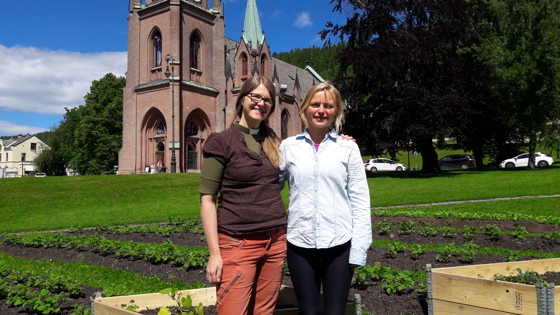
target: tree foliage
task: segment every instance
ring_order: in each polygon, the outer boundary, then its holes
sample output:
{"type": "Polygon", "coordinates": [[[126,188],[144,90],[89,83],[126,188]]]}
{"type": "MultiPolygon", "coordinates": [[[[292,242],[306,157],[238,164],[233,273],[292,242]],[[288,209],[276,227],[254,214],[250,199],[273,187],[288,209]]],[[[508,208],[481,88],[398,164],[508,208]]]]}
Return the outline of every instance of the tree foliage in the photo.
{"type": "Polygon", "coordinates": [[[437,156],[432,139],[443,138],[453,132],[469,137],[470,123],[476,120],[483,127],[492,100],[488,93],[489,69],[477,59],[469,47],[479,42],[472,7],[462,0],[436,1],[373,0],[353,1],[335,0],[335,11],[351,11],[345,25],[328,24],[321,36],[325,39],[338,38],[346,41],[347,45],[337,57],[341,69],[334,81],[350,104],[347,117],[346,133],[363,136],[365,154],[377,155],[387,152],[392,154],[410,143],[423,157],[423,172],[438,171],[437,156]]]}
{"type": "Polygon", "coordinates": [[[332,0],[334,10],[347,15],[346,23],[340,25],[329,22],[321,34],[328,44],[333,40],[347,42],[335,59],[339,70],[334,81],[349,103],[345,133],[360,135],[360,142],[366,155],[394,154],[402,148],[416,149],[423,157],[422,171],[427,172],[438,171],[437,158],[432,139],[454,138],[467,150],[472,150],[479,166],[487,153],[496,158],[507,149],[506,142],[522,143],[526,136],[530,138],[530,150],[534,151],[536,135],[546,131],[546,125],[559,119],[558,100],[560,29],[559,1],[545,0],[523,2],[510,0],[332,0]]]}
{"type": "Polygon", "coordinates": [[[76,109],[79,120],[73,134],[73,155],[72,162],[76,170],[83,174],[99,174],[113,171],[114,166],[118,164],[118,152],[122,145],[122,122],[123,94],[122,90],[125,85],[125,77],[118,78],[112,74],[108,74],[99,81],[93,81],[90,91],[85,97],[85,105],[81,106],[76,109]]]}
{"type": "Polygon", "coordinates": [[[335,56],[344,48],[345,43],[341,41],[330,47],[315,47],[300,49],[294,49],[289,52],[274,53],[272,56],[288,63],[304,68],[308,65],[310,66],[326,80],[331,81],[334,79],[338,70],[338,66],[335,62],[335,56]]]}
{"type": "Polygon", "coordinates": [[[487,60],[494,67],[497,79],[495,87],[505,99],[507,110],[506,114],[508,126],[515,131],[516,139],[506,139],[518,143],[524,143],[525,137],[529,139],[529,152],[531,157],[528,168],[535,168],[534,154],[539,133],[544,135],[551,129],[553,133],[555,128],[550,128],[550,124],[558,120],[560,115],[560,2],[556,0],[522,1],[502,0],[489,0],[485,17],[491,29],[480,48],[481,57],[487,60]]]}
{"type": "Polygon", "coordinates": [[[82,174],[99,174],[111,172],[118,163],[118,152],[122,144],[122,127],[123,89],[125,85],[125,78],[116,76],[110,73],[99,80],[93,81],[89,92],[85,97],[85,104],[71,109],[67,109],[62,122],[52,130],[48,143],[51,149],[45,151],[36,159],[36,163],[40,169],[50,174],[57,175],[63,174],[67,166],[82,174]]]}

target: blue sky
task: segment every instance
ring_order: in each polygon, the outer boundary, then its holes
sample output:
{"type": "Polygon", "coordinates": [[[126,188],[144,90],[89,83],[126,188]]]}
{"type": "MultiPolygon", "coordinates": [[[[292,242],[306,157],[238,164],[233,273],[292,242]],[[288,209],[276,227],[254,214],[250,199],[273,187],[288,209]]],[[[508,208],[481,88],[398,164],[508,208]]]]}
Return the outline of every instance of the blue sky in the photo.
{"type": "MultiPolygon", "coordinates": [[[[58,124],[62,119],[66,108],[72,108],[84,104],[83,97],[88,93],[92,81],[100,79],[108,72],[124,77],[126,70],[128,0],[0,0],[0,97],[0,136],[7,136],[45,131],[58,124]]],[[[257,0],[262,29],[273,52],[282,52],[297,48],[304,48],[322,45],[317,33],[324,28],[326,21],[342,23],[345,18],[339,13],[333,13],[330,0],[257,0]]],[[[225,7],[226,36],[234,40],[240,40],[247,0],[221,0],[225,7]]]]}

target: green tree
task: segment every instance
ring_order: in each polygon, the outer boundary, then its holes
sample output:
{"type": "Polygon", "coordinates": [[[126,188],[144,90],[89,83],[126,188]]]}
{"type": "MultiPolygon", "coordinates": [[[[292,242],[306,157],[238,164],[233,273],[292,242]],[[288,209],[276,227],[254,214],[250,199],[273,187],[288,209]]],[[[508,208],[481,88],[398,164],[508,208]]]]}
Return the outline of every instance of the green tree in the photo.
{"type": "Polygon", "coordinates": [[[101,174],[113,171],[118,162],[118,152],[122,144],[122,125],[123,89],[125,85],[125,78],[116,76],[110,73],[99,80],[93,81],[89,92],[85,97],[85,104],[71,109],[66,108],[66,112],[62,121],[57,127],[52,128],[47,143],[52,149],[41,152],[43,153],[34,161],[42,171],[52,175],[61,175],[65,173],[65,168],[69,167],[82,174],[101,174]]]}
{"type": "Polygon", "coordinates": [[[473,50],[468,48],[478,43],[477,22],[474,8],[463,0],[434,1],[407,0],[334,0],[335,11],[350,12],[345,25],[327,24],[327,29],[321,32],[327,42],[334,38],[346,41],[346,46],[336,57],[340,67],[335,83],[349,103],[345,128],[346,133],[360,135],[359,141],[366,155],[375,155],[387,152],[391,154],[411,143],[423,158],[422,172],[439,172],[438,159],[432,139],[442,139],[454,132],[468,140],[474,137],[487,137],[487,133],[477,134],[468,131],[481,126],[493,126],[487,123],[489,117],[487,109],[494,104],[489,92],[490,80],[488,74],[490,70],[484,62],[479,61],[473,50]]]}
{"type": "Polygon", "coordinates": [[[490,10],[486,12],[487,16],[487,25],[491,25],[491,32],[484,40],[480,50],[482,58],[487,59],[494,68],[497,79],[497,89],[507,102],[506,120],[510,129],[515,130],[516,138],[508,140],[518,143],[524,143],[525,137],[529,139],[528,147],[531,159],[527,168],[534,169],[535,163],[534,155],[539,134],[554,128],[546,127],[560,118],[560,104],[559,100],[560,84],[560,2],[556,0],[523,1],[503,0],[494,0],[486,1],[478,1],[489,5],[490,10]]]}
{"type": "Polygon", "coordinates": [[[66,117],[70,117],[75,114],[77,121],[73,134],[71,163],[76,170],[83,174],[100,174],[113,171],[114,165],[118,165],[118,152],[122,144],[122,125],[123,89],[125,85],[125,78],[116,76],[110,73],[97,81],[93,81],[89,92],[85,97],[85,105],[72,110],[68,111],[66,117]]]}
{"type": "Polygon", "coordinates": [[[308,65],[312,67],[316,72],[320,74],[322,78],[332,82],[338,70],[338,67],[335,61],[335,56],[344,48],[345,43],[341,41],[335,45],[328,47],[314,47],[302,49],[294,49],[289,52],[274,53],[273,57],[302,68],[304,68],[308,65]]]}
{"type": "Polygon", "coordinates": [[[62,148],[64,145],[63,135],[61,126],[53,127],[46,138],[46,142],[50,148],[42,150],[40,154],[35,158],[34,163],[40,171],[44,172],[49,175],[53,175],[57,176],[65,174],[65,170],[68,165],[68,159],[63,154],[62,148]]]}

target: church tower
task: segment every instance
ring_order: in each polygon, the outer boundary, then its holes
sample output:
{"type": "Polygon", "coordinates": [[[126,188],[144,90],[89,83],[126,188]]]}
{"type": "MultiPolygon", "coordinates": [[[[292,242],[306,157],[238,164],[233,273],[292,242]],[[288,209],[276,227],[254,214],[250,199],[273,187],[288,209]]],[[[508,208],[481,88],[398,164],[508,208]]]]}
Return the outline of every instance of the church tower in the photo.
{"type": "Polygon", "coordinates": [[[224,6],[219,0],[129,0],[128,33],[128,66],[123,98],[123,144],[119,154],[119,174],[135,174],[157,172],[160,164],[162,172],[199,172],[202,160],[202,145],[211,132],[219,132],[229,127],[235,115],[235,101],[246,78],[257,74],[269,78],[277,86],[276,110],[269,119],[269,125],[280,137],[285,138],[301,132],[302,126],[298,111],[303,95],[313,84],[322,80],[312,69],[303,69],[274,58],[262,30],[256,0],[247,0],[244,25],[239,42],[225,37],[224,6]]]}
{"type": "Polygon", "coordinates": [[[153,165],[162,165],[165,171],[185,172],[200,169],[202,140],[208,136],[211,124],[218,130],[223,129],[222,117],[226,112],[219,110],[225,102],[224,28],[223,9],[218,0],[129,0],[128,68],[124,93],[123,124],[123,146],[119,155],[119,170],[121,174],[146,172],[153,165]]]}

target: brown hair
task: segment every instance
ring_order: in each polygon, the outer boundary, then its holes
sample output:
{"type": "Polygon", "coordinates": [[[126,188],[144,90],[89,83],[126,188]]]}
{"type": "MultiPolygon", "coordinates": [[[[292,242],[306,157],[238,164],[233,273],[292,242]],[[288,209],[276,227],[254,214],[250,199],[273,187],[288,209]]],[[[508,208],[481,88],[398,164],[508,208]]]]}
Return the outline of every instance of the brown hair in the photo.
{"type": "Polygon", "coordinates": [[[250,93],[261,84],[263,84],[269,93],[272,101],[272,105],[266,118],[260,122],[260,129],[259,134],[264,137],[263,146],[263,150],[270,161],[275,167],[279,167],[279,142],[276,134],[268,124],[268,118],[271,116],[275,109],[276,94],[274,84],[267,78],[256,75],[255,76],[248,78],[242,86],[235,104],[236,114],[231,124],[232,125],[241,118],[243,111],[243,97],[250,93]]]}
{"type": "Polygon", "coordinates": [[[335,103],[336,113],[334,123],[333,121],[334,126],[331,126],[338,132],[340,132],[345,116],[344,112],[345,106],[339,91],[329,82],[321,82],[311,87],[308,91],[305,97],[299,110],[300,117],[307,127],[309,123],[305,114],[305,110],[308,108],[313,97],[317,92],[324,91],[330,92],[333,95],[335,103]]]}

